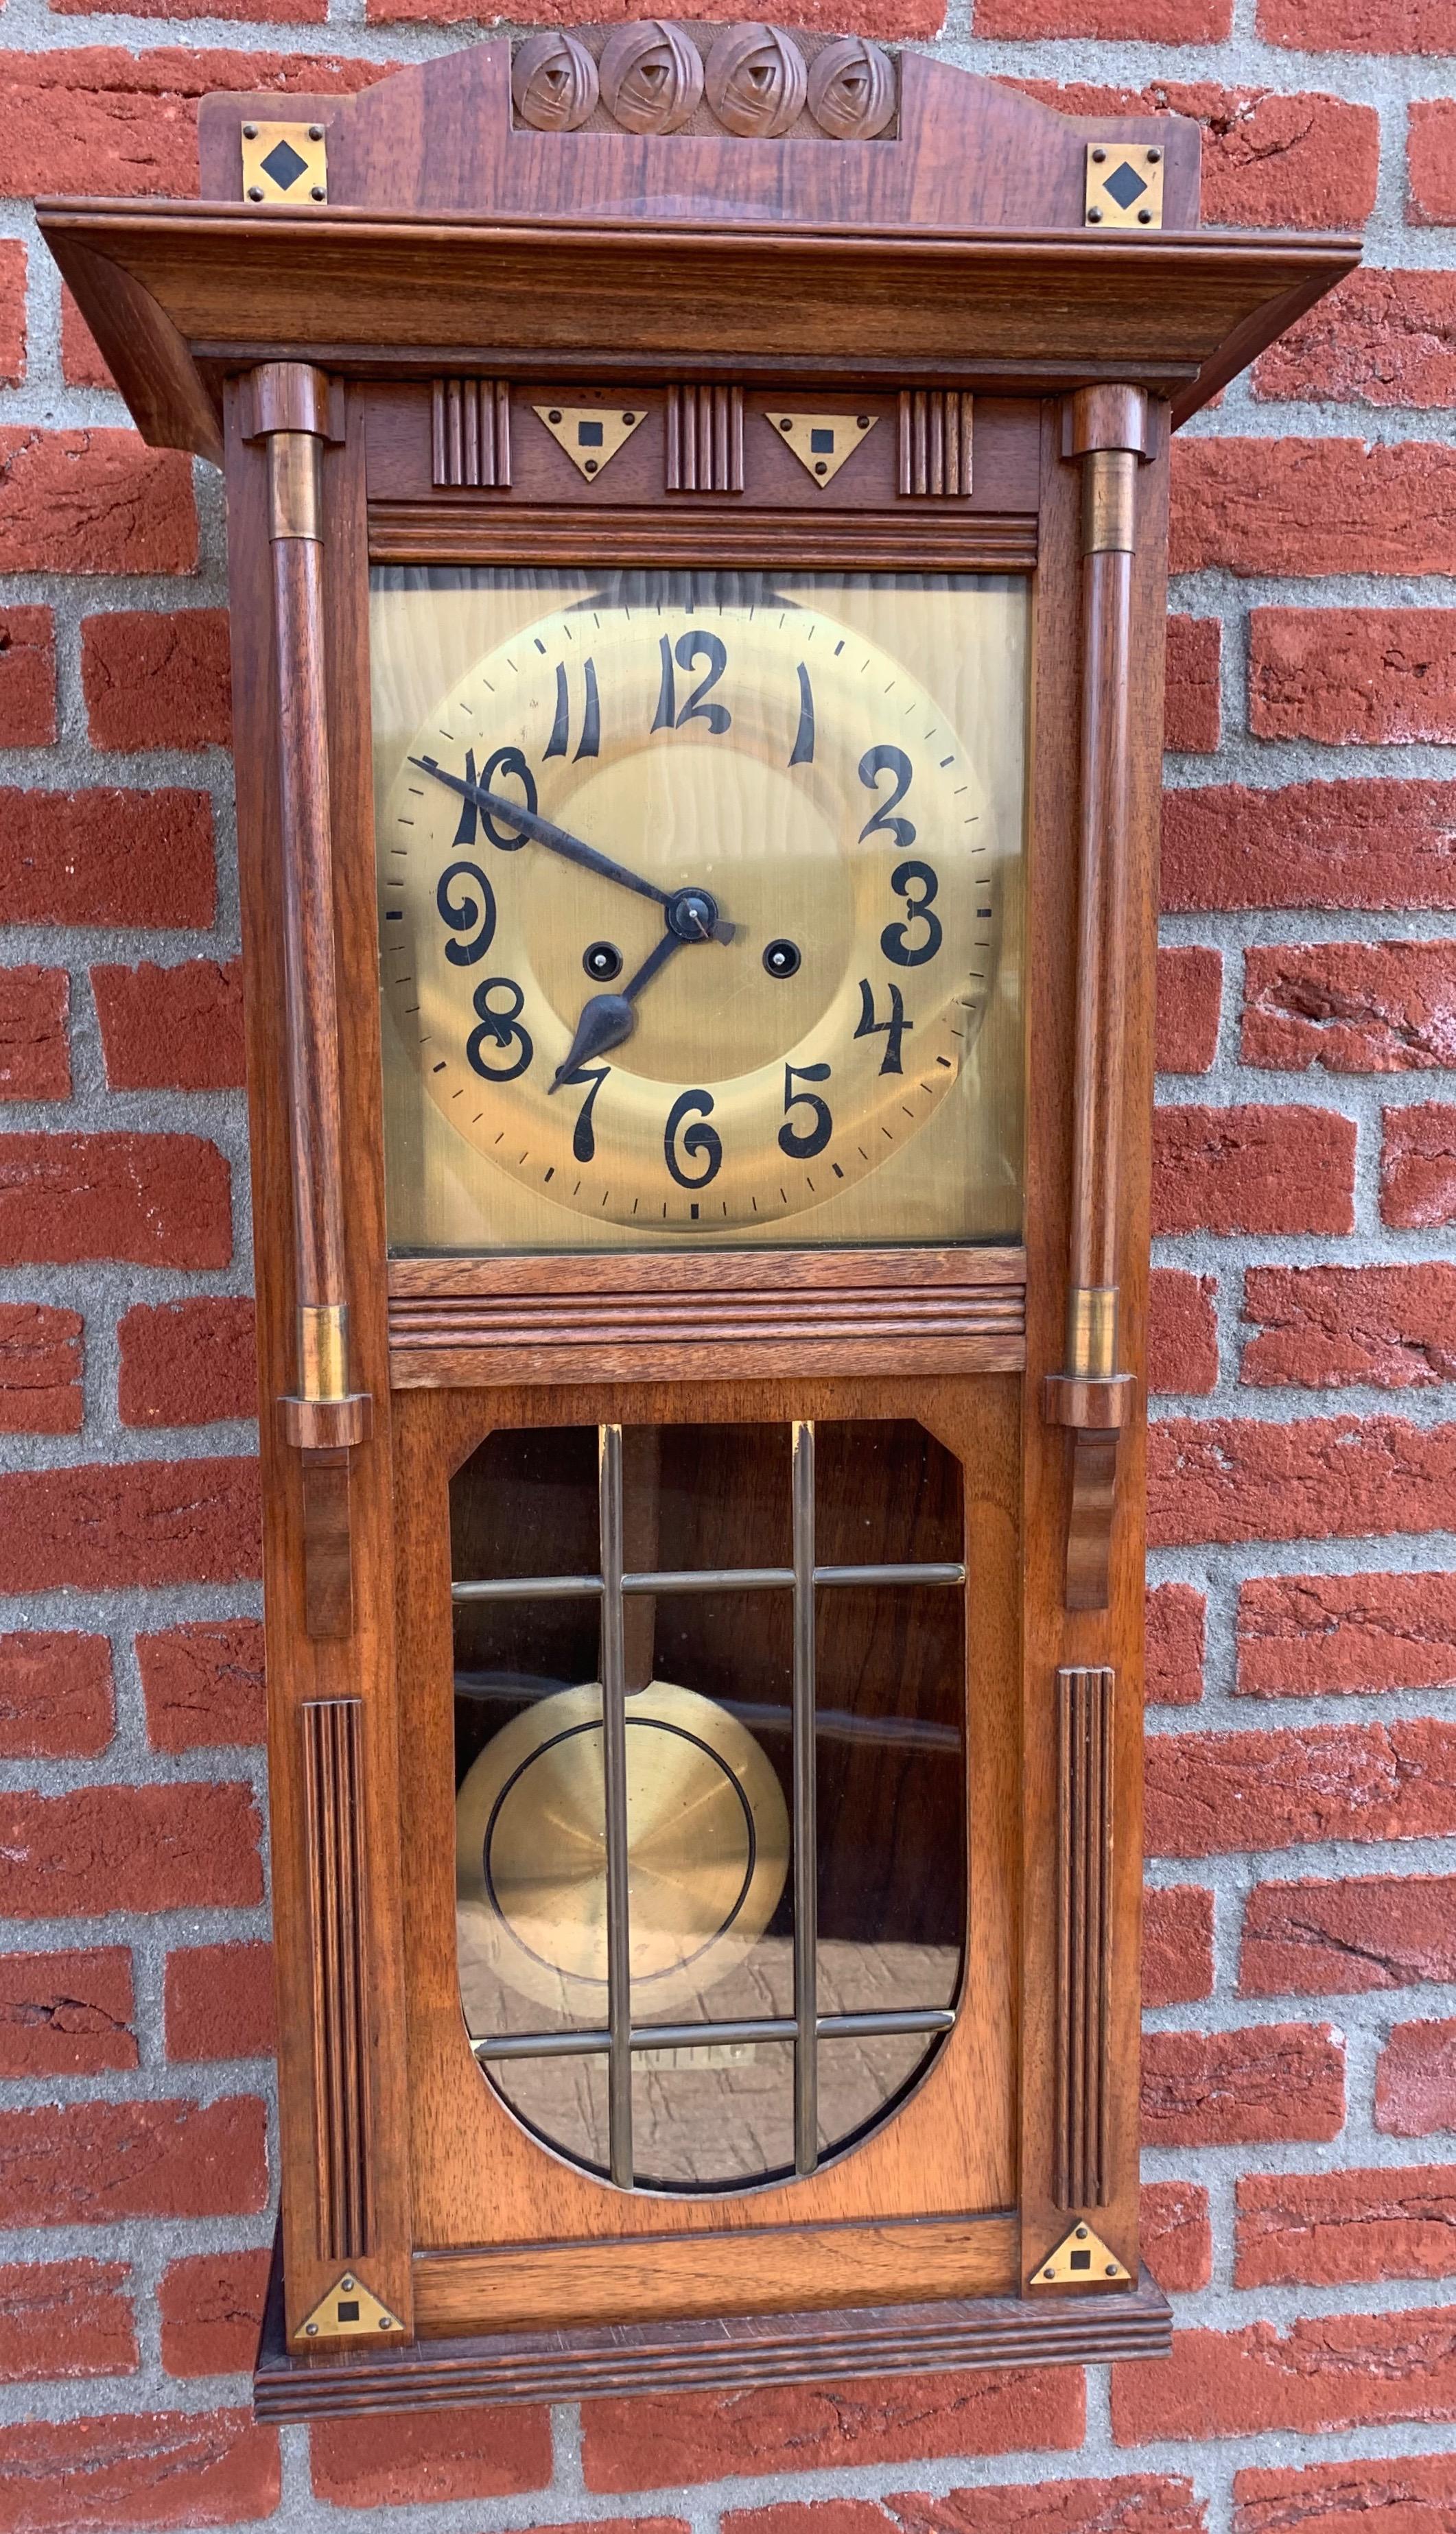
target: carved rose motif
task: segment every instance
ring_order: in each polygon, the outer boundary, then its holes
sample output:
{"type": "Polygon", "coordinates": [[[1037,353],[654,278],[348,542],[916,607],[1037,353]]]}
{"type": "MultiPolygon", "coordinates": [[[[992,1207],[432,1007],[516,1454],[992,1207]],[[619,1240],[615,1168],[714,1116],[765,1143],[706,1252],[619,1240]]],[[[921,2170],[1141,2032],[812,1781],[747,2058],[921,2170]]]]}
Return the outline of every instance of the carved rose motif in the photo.
{"type": "Polygon", "coordinates": [[[713,45],[707,60],[705,83],[708,101],[716,118],[727,130],[742,137],[778,138],[790,129],[802,112],[807,92],[807,73],[803,57],[785,32],[763,25],[749,24],[726,30],[713,45]]]}
{"type": "Polygon", "coordinates": [[[637,134],[673,132],[689,120],[700,99],[703,87],[702,60],[694,43],[670,21],[647,20],[616,29],[604,44],[600,64],[601,92],[609,111],[623,128],[637,134]]]}
{"type": "Polygon", "coordinates": [[[522,123],[538,131],[575,130],[587,120],[598,99],[597,66],[585,45],[568,31],[548,30],[529,36],[516,52],[512,72],[512,92],[517,114],[522,123]]]}
{"type": "Polygon", "coordinates": [[[830,43],[816,57],[808,77],[808,103],[815,120],[828,136],[841,140],[873,139],[886,128],[895,110],[895,79],[889,58],[878,45],[853,34],[830,43]]]}

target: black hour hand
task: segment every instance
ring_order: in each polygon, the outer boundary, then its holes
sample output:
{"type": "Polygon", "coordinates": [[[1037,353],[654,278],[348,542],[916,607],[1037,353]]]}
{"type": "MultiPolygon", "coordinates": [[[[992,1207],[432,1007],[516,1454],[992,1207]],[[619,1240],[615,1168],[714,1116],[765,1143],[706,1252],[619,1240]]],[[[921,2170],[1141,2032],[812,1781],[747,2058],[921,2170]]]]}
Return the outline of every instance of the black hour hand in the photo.
{"type": "MultiPolygon", "coordinates": [[[[579,1066],[622,1043],[635,1030],[637,1015],[634,1000],[691,935],[666,930],[657,944],[620,992],[589,996],[579,1015],[571,1049],[550,1085],[552,1092],[574,1076],[579,1066]]],[[[710,932],[701,937],[712,938],[710,932]]]]}

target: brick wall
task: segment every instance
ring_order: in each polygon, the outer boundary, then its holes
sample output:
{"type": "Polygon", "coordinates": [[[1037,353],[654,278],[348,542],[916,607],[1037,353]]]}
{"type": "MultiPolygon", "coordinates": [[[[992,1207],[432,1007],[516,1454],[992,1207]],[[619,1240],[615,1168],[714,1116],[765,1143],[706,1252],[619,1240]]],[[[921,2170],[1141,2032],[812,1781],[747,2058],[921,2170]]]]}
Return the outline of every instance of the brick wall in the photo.
{"type": "Polygon", "coordinates": [[[195,187],[194,104],[208,87],[335,88],[470,38],[465,0],[227,0],[187,24],[187,0],[139,0],[131,17],[9,0],[0,36],[0,904],[10,926],[0,997],[0,2532],[273,2523],[316,2533],[367,2508],[412,2534],[600,2524],[736,2534],[1445,2534],[1456,2511],[1456,2323],[1442,2289],[1456,2262],[1456,1729],[1446,1692],[1456,1680],[1456,0],[883,0],[807,1],[815,19],[914,35],[1077,108],[1145,99],[1199,116],[1212,219],[1365,228],[1370,265],[1177,448],[1159,1139],[1146,2091],[1148,2257],[1180,2308],[1171,2365],[976,2376],[759,2395],[357,2423],[278,2436],[249,2424],[246,2384],[271,2226],[270,2006],[247,1213],[220,502],[209,472],[141,448],[32,231],[30,191],[185,192],[195,187]]]}

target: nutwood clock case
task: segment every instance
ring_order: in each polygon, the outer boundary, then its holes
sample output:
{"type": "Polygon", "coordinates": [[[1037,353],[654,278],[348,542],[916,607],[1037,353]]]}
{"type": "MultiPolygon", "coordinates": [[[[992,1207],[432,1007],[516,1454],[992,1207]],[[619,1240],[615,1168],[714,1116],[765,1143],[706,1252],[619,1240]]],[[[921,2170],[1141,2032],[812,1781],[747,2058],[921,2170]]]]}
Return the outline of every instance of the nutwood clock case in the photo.
{"type": "Polygon", "coordinates": [[[1143,1380],[1169,430],[1175,428],[1355,264],[1350,241],[1198,232],[1198,128],[1175,118],[1073,119],[936,61],[815,36],[649,27],[667,84],[627,80],[598,32],[529,39],[486,43],[348,95],[208,98],[200,203],[47,203],[40,224],[145,437],[225,466],[256,1239],[283,2177],[280,2243],[256,2388],[266,2416],[1161,2351],[1169,2318],[1136,2254],[1143,1380]],[[370,563],[1027,574],[1032,585],[1026,839],[1024,1240],[1011,1244],[390,1259],[386,1237],[369,661],[370,563]],[[622,2190],[552,2153],[512,2117],[471,2057],[455,1980],[449,1479],[500,1428],[805,1422],[911,1418],[960,1465],[965,1526],[967,1951],[954,2024],[919,2088],[851,2151],[755,2192],[622,2190]],[[632,393],[644,424],[596,480],[563,458],[532,406],[632,393]],[[776,405],[872,420],[857,456],[823,483],[773,440],[776,405]],[[679,129],[657,130],[690,47],[709,76],[679,129]]]}

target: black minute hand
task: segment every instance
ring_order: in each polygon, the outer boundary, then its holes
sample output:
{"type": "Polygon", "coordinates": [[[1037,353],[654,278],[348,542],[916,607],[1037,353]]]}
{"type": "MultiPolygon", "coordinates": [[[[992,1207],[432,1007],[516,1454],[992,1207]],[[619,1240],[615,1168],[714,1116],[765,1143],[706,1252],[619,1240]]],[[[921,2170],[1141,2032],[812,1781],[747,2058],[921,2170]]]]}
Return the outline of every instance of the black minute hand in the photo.
{"type": "Polygon", "coordinates": [[[618,862],[518,803],[452,774],[430,757],[420,756],[409,760],[489,815],[513,825],[522,835],[575,864],[666,907],[672,894],[631,871],[618,862]]]}

